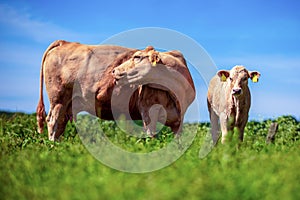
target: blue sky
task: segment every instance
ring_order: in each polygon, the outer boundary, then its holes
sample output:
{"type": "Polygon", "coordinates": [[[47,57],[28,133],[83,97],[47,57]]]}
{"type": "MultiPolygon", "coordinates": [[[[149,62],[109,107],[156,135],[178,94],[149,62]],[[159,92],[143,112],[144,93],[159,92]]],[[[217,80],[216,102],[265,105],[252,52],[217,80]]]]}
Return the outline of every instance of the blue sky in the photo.
{"type": "MultiPolygon", "coordinates": [[[[0,1],[0,110],[34,112],[38,99],[39,73],[41,60],[43,53],[50,43],[58,39],[62,39],[89,44],[98,44],[114,35],[127,30],[146,27],[160,27],[175,30],[192,38],[202,46],[220,69],[229,69],[237,64],[242,64],[250,70],[258,70],[262,74],[259,84],[248,83],[252,93],[252,105],[249,118],[259,120],[290,114],[300,120],[300,2],[295,0],[251,1],[196,1],[160,1],[83,1],[54,1],[0,1]]],[[[208,120],[205,101],[205,88],[198,86],[197,92],[201,102],[201,121],[208,120]]]]}

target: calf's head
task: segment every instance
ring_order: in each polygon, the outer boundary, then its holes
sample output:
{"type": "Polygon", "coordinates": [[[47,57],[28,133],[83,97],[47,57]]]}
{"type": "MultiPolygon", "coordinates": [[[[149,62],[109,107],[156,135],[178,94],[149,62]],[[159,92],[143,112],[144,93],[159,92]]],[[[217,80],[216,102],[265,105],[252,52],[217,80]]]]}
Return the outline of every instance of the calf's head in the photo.
{"type": "Polygon", "coordinates": [[[230,85],[229,86],[231,91],[230,91],[232,95],[237,97],[242,95],[243,94],[243,90],[247,87],[249,78],[254,82],[258,82],[260,75],[260,73],[256,71],[249,71],[243,66],[236,66],[229,70],[221,70],[217,72],[217,74],[222,82],[225,82],[230,85]]]}

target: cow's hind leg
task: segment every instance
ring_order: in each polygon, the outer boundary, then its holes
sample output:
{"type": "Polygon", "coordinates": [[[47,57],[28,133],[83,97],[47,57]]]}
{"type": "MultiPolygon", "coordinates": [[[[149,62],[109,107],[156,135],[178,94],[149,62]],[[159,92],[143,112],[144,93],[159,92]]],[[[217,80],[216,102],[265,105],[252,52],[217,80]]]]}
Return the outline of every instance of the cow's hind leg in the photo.
{"type": "Polygon", "coordinates": [[[52,105],[49,114],[47,117],[48,135],[49,140],[53,141],[58,139],[60,135],[64,132],[66,124],[68,120],[66,116],[67,112],[66,111],[66,107],[61,104],[57,104],[53,106],[52,105]]]}

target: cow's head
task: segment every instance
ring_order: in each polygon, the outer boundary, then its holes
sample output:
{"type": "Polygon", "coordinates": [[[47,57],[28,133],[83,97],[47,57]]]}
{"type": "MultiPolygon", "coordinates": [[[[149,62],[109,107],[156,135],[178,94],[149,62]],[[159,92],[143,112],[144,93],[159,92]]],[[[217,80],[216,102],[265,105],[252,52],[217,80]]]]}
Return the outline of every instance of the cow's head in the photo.
{"type": "Polygon", "coordinates": [[[147,85],[153,88],[167,91],[179,101],[181,106],[179,107],[184,114],[187,108],[191,104],[195,97],[195,91],[194,84],[184,58],[182,54],[178,51],[162,52],[155,51],[152,47],[148,47],[144,50],[136,51],[129,59],[115,67],[112,72],[114,79],[115,84],[119,86],[130,85],[147,85]]]}
{"type": "Polygon", "coordinates": [[[155,51],[153,47],[152,46],[148,46],[145,50],[140,50],[134,53],[131,58],[115,68],[112,72],[115,79],[115,83],[118,84],[122,84],[122,80],[125,80],[133,83],[138,80],[144,78],[146,74],[148,74],[152,67],[156,67],[156,66],[160,61],[160,59],[159,52],[155,51]]]}
{"type": "Polygon", "coordinates": [[[229,70],[221,70],[217,72],[217,74],[222,82],[225,82],[230,85],[231,93],[231,94],[235,96],[239,96],[243,94],[243,89],[245,89],[247,87],[248,83],[248,78],[249,78],[254,82],[258,82],[260,75],[260,73],[256,71],[249,71],[243,66],[236,66],[229,70]]]}

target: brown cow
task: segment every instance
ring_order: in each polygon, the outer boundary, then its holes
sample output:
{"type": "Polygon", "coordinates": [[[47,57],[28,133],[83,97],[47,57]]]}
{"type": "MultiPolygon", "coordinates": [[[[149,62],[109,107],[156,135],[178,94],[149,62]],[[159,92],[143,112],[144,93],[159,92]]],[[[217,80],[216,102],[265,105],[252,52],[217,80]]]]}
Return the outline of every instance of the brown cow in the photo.
{"type": "Polygon", "coordinates": [[[229,131],[233,131],[234,127],[236,127],[239,133],[239,140],[243,142],[244,128],[248,120],[248,114],[250,107],[251,102],[251,98],[250,91],[248,87],[248,78],[250,78],[253,82],[257,82],[259,77],[260,77],[260,73],[256,71],[248,71],[245,67],[241,66],[234,66],[230,71],[226,70],[222,70],[218,71],[216,76],[214,76],[210,82],[208,90],[207,97],[208,109],[210,114],[211,128],[213,143],[216,144],[218,140],[219,136],[219,126],[221,127],[222,137],[222,143],[225,143],[226,138],[229,131]]]}
{"type": "Polygon", "coordinates": [[[145,51],[138,51],[133,54],[132,58],[122,64],[118,67],[114,69],[113,73],[116,79],[116,85],[139,84],[143,85],[138,98],[138,108],[141,114],[148,132],[152,134],[155,132],[156,126],[156,122],[158,121],[170,127],[174,133],[178,133],[181,131],[181,127],[186,110],[195,98],[195,90],[193,81],[183,56],[179,51],[162,52],[157,52],[152,47],[148,47],[145,51]]]}
{"type": "MultiPolygon", "coordinates": [[[[44,123],[46,118],[48,129],[48,136],[50,140],[56,140],[64,131],[67,122],[80,111],[86,111],[97,116],[102,119],[111,120],[115,119],[111,108],[112,95],[115,87],[119,94],[114,94],[118,97],[126,91],[127,86],[115,86],[115,80],[112,73],[113,69],[131,58],[134,53],[139,50],[116,46],[102,45],[92,46],[94,45],[86,45],[59,40],[52,43],[48,48],[44,54],[42,61],[40,77],[40,97],[36,112],[37,112],[38,132],[42,134],[44,123]],[[45,79],[46,88],[50,102],[50,109],[47,118],[43,101],[43,79],[45,79]]],[[[133,119],[142,119],[137,104],[139,96],[144,88],[134,91],[130,99],[129,106],[129,113],[133,119]]],[[[113,108],[120,114],[124,111],[122,106],[119,108],[113,108]]],[[[146,48],[145,52],[149,51],[146,48]]],[[[142,103],[144,100],[140,100],[142,103]]]]}

